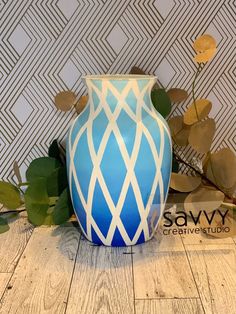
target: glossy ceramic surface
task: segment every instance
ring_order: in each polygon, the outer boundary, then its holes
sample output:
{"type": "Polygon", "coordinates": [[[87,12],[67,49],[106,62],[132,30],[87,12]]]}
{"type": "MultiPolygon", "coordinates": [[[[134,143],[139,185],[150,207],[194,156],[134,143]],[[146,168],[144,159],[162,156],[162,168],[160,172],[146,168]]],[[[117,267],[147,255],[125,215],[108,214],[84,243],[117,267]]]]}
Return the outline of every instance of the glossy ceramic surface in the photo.
{"type": "Polygon", "coordinates": [[[70,129],[67,141],[67,164],[70,189],[73,205],[82,231],[87,239],[97,244],[116,246],[134,245],[149,240],[153,235],[163,211],[168,191],[171,170],[172,156],[171,139],[167,123],[156,111],[152,104],[150,97],[151,90],[155,82],[155,77],[138,75],[110,76],[85,76],[89,97],[89,102],[84,110],[73,123],[70,129]]]}

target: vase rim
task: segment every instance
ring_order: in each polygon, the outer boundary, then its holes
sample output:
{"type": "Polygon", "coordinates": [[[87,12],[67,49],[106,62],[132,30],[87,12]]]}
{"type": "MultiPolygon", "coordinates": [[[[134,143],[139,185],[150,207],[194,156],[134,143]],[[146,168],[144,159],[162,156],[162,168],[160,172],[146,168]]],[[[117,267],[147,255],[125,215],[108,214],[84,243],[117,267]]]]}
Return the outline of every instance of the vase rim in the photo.
{"type": "Polygon", "coordinates": [[[148,80],[153,79],[157,80],[157,76],[153,75],[131,74],[99,74],[97,75],[86,75],[82,77],[82,79],[89,80],[140,80],[138,79],[143,80],[147,79],[148,80]]]}

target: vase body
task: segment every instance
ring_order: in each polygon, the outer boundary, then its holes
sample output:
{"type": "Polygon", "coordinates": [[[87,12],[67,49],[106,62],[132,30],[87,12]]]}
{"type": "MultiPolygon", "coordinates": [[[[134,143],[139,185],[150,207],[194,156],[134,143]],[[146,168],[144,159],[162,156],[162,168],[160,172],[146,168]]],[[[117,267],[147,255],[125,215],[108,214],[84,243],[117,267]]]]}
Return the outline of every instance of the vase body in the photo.
{"type": "Polygon", "coordinates": [[[138,244],[149,240],[154,234],[163,211],[168,191],[172,161],[171,139],[167,123],[153,107],[150,96],[151,90],[155,82],[155,77],[138,75],[105,75],[103,76],[89,76],[85,77],[88,90],[89,101],[82,113],[76,118],[69,131],[67,142],[67,168],[70,191],[74,209],[83,234],[88,240],[98,244],[113,246],[125,246],[138,244]]]}

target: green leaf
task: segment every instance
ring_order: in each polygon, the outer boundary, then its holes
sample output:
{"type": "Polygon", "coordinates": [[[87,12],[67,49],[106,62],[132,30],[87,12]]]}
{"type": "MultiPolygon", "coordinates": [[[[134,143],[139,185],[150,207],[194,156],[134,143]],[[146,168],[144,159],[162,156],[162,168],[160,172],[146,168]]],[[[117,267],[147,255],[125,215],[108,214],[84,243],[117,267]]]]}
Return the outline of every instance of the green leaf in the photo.
{"type": "Polygon", "coordinates": [[[170,99],[168,95],[164,89],[154,89],[153,91],[152,89],[151,96],[152,102],[156,110],[165,118],[168,116],[171,111],[171,103],[170,99]]]}
{"type": "Polygon", "coordinates": [[[174,156],[173,154],[172,163],[172,172],[177,173],[179,172],[179,163],[175,157],[174,156]]]}
{"type": "Polygon", "coordinates": [[[50,226],[55,225],[54,221],[53,220],[52,214],[48,214],[45,219],[43,225],[47,225],[50,226]]]}
{"type": "Polygon", "coordinates": [[[48,151],[48,155],[49,157],[57,159],[60,163],[62,163],[60,155],[61,155],[60,149],[58,143],[56,139],[51,143],[51,144],[48,151]]]}
{"type": "Polygon", "coordinates": [[[0,218],[0,234],[6,232],[10,229],[8,224],[7,220],[1,217],[0,218]]]}
{"type": "Polygon", "coordinates": [[[35,225],[42,225],[46,219],[48,215],[49,203],[49,198],[47,192],[47,183],[46,178],[37,178],[31,182],[25,193],[25,204],[28,216],[29,221],[35,225]]]}
{"type": "Polygon", "coordinates": [[[53,220],[55,224],[61,224],[66,222],[71,216],[73,212],[73,209],[69,192],[68,188],[66,188],[62,193],[59,198],[55,206],[54,210],[52,214],[53,216],[53,220]]]}
{"type": "Polygon", "coordinates": [[[29,182],[40,177],[42,177],[46,178],[50,176],[54,170],[60,167],[61,165],[59,161],[54,158],[48,157],[40,157],[42,158],[38,158],[32,161],[29,167],[26,172],[26,177],[29,182]]]}
{"type": "Polygon", "coordinates": [[[55,205],[57,201],[59,198],[58,196],[55,197],[54,195],[53,197],[49,197],[49,205],[50,207],[55,205]]]}
{"type": "Polygon", "coordinates": [[[0,181],[0,203],[4,205],[3,206],[9,209],[15,209],[17,208],[22,204],[20,196],[20,192],[13,184],[6,182],[0,181]]]}
{"type": "Polygon", "coordinates": [[[47,179],[47,188],[48,196],[59,196],[62,192],[68,185],[67,176],[66,167],[62,167],[54,170],[47,179]]]}

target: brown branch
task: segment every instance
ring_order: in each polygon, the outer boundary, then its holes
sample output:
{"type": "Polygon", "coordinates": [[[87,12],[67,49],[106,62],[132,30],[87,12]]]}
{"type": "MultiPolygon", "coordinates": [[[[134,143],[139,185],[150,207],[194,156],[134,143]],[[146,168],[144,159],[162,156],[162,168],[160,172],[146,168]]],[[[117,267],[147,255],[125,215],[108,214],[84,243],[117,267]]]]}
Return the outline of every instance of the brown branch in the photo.
{"type": "Polygon", "coordinates": [[[196,103],[195,90],[195,86],[197,78],[201,71],[202,70],[201,65],[202,64],[199,64],[195,75],[194,78],[192,85],[192,90],[193,102],[196,113],[196,114],[198,121],[200,121],[199,116],[197,109],[196,103]]]}

